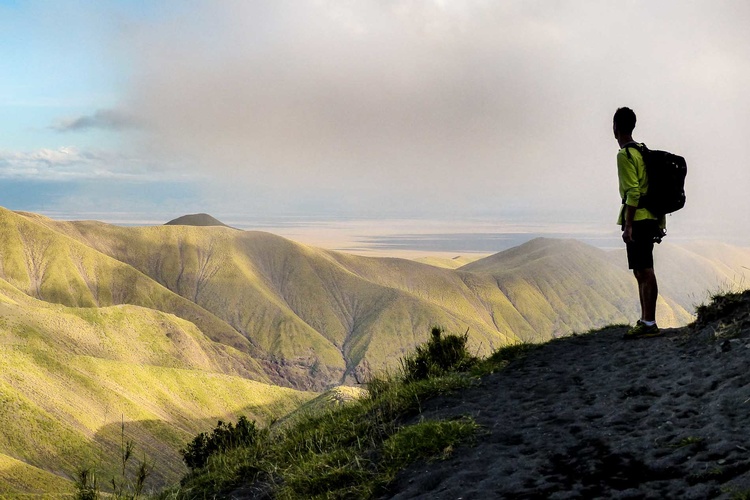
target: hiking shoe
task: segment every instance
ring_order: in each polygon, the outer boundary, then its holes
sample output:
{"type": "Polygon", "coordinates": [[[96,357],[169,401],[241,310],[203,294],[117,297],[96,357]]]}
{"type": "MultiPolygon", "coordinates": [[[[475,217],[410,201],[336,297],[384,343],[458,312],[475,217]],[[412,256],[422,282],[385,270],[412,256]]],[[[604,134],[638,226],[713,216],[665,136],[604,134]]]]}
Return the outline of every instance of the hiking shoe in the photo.
{"type": "Polygon", "coordinates": [[[623,336],[624,339],[633,339],[653,337],[661,335],[661,332],[656,324],[649,326],[644,323],[639,319],[635,326],[628,330],[623,336]]]}

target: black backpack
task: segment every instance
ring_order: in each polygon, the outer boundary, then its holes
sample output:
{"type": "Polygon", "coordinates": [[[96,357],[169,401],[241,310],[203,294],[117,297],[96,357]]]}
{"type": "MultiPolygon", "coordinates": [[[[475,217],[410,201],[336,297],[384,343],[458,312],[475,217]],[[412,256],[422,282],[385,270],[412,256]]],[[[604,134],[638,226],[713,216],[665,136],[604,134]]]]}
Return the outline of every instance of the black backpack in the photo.
{"type": "Polygon", "coordinates": [[[632,159],[629,148],[636,148],[641,154],[645,164],[649,187],[647,193],[641,196],[638,207],[647,209],[655,215],[660,216],[674,212],[684,207],[686,200],[684,184],[687,173],[687,166],[686,161],[683,157],[664,151],[650,150],[643,144],[632,143],[626,146],[627,158],[632,159]]]}

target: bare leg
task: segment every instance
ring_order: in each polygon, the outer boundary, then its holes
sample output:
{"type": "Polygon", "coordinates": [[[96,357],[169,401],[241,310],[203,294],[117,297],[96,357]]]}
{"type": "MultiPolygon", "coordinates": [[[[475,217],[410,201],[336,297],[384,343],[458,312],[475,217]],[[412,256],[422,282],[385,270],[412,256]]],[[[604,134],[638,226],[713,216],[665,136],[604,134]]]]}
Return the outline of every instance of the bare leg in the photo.
{"type": "Polygon", "coordinates": [[[658,295],[658,286],[653,267],[645,269],[634,270],[634,274],[638,283],[640,300],[642,313],[642,321],[655,321],[656,306],[658,295]]]}

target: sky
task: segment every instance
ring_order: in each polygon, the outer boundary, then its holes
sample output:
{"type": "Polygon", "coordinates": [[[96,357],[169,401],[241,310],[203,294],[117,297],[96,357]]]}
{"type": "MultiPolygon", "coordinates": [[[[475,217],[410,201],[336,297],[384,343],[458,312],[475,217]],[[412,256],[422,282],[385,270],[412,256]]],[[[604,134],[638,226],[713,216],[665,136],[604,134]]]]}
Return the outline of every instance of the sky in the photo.
{"type": "Polygon", "coordinates": [[[86,1],[0,0],[0,206],[72,219],[92,217],[110,221],[158,220],[203,211],[224,220],[279,229],[299,220],[309,238],[319,221],[349,221],[360,232],[387,233],[380,220],[404,233],[533,232],[617,238],[618,196],[612,116],[617,107],[630,106],[638,115],[634,139],[688,158],[687,206],[668,220],[671,234],[682,240],[710,238],[748,245],[750,170],[744,149],[750,133],[750,3],[743,1],[366,0],[86,1]],[[414,221],[407,228],[392,221],[414,221]]]}

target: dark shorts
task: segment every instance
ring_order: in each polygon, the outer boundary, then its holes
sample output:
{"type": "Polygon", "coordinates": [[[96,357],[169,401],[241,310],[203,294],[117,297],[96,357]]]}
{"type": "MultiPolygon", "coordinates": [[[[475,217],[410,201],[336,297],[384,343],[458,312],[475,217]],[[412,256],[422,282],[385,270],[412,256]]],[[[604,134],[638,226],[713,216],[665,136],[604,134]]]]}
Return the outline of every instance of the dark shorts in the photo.
{"type": "Polygon", "coordinates": [[[657,220],[641,220],[633,223],[632,239],[632,243],[626,243],[627,254],[629,269],[636,270],[654,268],[653,254],[654,242],[656,237],[662,234],[657,220]]]}

